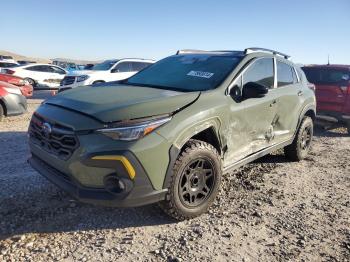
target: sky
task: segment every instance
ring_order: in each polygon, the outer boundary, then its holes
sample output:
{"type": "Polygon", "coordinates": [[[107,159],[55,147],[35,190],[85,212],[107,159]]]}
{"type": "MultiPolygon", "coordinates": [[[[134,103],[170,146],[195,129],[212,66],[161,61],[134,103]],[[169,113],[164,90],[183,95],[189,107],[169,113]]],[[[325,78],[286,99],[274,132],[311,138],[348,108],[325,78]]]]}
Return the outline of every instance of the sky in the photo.
{"type": "Polygon", "coordinates": [[[159,1],[153,0],[74,0],[45,1],[41,0],[4,0],[0,6],[0,49],[25,55],[46,58],[55,58],[60,57],[89,60],[96,60],[112,58],[135,57],[159,59],[173,54],[179,49],[230,50],[242,50],[247,47],[263,47],[277,50],[291,55],[294,62],[301,63],[326,63],[329,54],[331,63],[350,64],[350,0],[218,0],[214,1],[196,0],[159,1]]]}

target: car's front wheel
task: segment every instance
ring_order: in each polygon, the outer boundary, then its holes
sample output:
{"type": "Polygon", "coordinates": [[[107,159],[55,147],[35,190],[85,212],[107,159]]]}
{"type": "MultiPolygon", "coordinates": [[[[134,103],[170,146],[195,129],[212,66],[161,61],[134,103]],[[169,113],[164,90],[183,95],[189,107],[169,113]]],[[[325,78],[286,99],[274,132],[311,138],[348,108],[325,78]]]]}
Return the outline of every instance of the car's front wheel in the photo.
{"type": "Polygon", "coordinates": [[[306,116],[305,116],[302,121],[295,137],[292,144],[289,145],[284,148],[284,152],[286,156],[290,159],[294,161],[299,161],[305,158],[310,150],[312,141],[313,133],[313,121],[310,117],[306,116]]]}
{"type": "Polygon", "coordinates": [[[190,140],[178,157],[173,167],[173,173],[166,199],[159,204],[165,212],[177,220],[183,220],[192,218],[198,216],[207,211],[214,200],[218,192],[220,186],[222,174],[221,161],[220,156],[215,148],[210,144],[197,140],[190,140]]]}

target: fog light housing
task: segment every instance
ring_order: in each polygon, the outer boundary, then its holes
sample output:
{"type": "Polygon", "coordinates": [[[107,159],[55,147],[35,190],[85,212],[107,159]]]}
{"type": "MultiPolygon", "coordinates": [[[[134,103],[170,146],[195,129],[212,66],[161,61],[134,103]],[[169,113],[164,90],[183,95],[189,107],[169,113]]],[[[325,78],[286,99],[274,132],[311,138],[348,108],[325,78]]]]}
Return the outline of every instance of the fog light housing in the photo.
{"type": "Polygon", "coordinates": [[[109,176],[104,179],[104,183],[105,189],[109,192],[113,194],[119,194],[125,191],[127,187],[125,182],[121,179],[115,176],[109,176]]]}

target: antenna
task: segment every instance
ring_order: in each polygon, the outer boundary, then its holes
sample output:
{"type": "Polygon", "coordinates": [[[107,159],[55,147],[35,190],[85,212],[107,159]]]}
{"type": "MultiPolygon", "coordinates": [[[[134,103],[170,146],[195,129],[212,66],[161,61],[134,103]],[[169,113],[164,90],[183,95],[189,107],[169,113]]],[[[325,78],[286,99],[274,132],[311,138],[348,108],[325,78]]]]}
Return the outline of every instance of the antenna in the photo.
{"type": "Polygon", "coordinates": [[[327,65],[330,65],[329,53],[328,55],[328,61],[327,65]]]}

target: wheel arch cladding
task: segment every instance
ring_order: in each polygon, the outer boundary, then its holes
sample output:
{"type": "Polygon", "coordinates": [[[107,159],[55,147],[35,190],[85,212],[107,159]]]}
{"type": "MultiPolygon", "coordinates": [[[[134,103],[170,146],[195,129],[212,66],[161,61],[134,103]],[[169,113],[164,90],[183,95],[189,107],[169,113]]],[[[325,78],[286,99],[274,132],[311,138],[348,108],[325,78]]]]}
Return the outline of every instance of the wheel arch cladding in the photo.
{"type": "Polygon", "coordinates": [[[308,109],[304,114],[302,118],[305,116],[307,116],[311,117],[311,118],[314,122],[316,118],[316,114],[314,110],[312,109],[308,109]]]}
{"type": "MultiPolygon", "coordinates": [[[[205,129],[191,137],[190,139],[193,139],[202,141],[212,145],[218,152],[220,155],[221,153],[221,144],[213,126],[212,126],[205,129]]],[[[182,151],[184,147],[187,144],[184,144],[181,150],[182,151]]]]}

